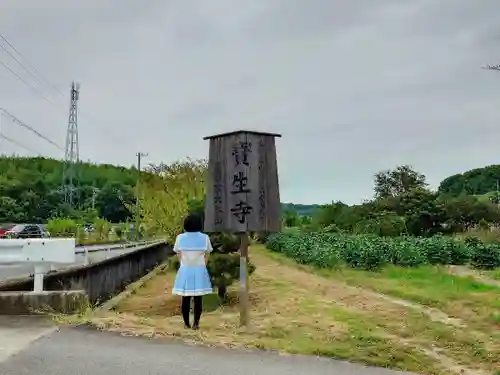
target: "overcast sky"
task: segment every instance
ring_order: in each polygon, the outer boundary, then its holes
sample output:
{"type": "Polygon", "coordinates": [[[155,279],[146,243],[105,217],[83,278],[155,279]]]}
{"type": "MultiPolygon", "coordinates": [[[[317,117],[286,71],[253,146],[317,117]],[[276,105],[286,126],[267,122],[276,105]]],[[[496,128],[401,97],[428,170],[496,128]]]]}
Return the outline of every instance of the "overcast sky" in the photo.
{"type": "MultiPolygon", "coordinates": [[[[426,175],[434,188],[446,176],[484,165],[500,163],[500,72],[479,69],[485,63],[500,63],[500,0],[151,0],[0,0],[0,32],[57,90],[34,79],[0,48],[0,60],[36,89],[37,93],[0,65],[0,106],[64,147],[70,87],[72,79],[81,83],[79,131],[81,159],[131,166],[137,151],[150,153],[145,162],[169,162],[186,157],[206,157],[209,145],[201,137],[217,132],[246,128],[283,133],[277,144],[282,200],[300,203],[321,203],[339,199],[352,204],[373,196],[373,173],[400,164],[410,164],[426,175]]],[[[60,150],[2,117],[1,132],[37,152],[50,157],[63,157],[60,150]]],[[[0,139],[1,153],[34,154],[0,139]]]]}

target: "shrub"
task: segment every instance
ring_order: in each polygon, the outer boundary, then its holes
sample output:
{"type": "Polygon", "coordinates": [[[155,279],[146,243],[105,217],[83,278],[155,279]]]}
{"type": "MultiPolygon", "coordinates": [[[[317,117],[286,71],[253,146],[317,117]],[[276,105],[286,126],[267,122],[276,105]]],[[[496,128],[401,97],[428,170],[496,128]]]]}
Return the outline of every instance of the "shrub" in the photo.
{"type": "Polygon", "coordinates": [[[449,264],[451,261],[451,252],[450,239],[445,237],[436,235],[436,236],[425,238],[417,238],[417,247],[421,249],[427,259],[428,263],[435,265],[436,264],[449,264]]]}
{"type": "Polygon", "coordinates": [[[495,268],[500,267],[500,250],[498,246],[491,244],[479,244],[472,248],[471,255],[471,264],[475,267],[481,269],[485,269],[490,270],[495,268]]]}
{"type": "Polygon", "coordinates": [[[98,235],[99,239],[103,240],[108,238],[110,230],[111,230],[111,223],[106,220],[107,219],[97,218],[93,223],[94,230],[97,235],[98,235]]]}
{"type": "MultiPolygon", "coordinates": [[[[226,298],[227,289],[234,281],[239,280],[240,264],[240,255],[235,253],[231,254],[221,254],[215,253],[210,256],[207,266],[207,268],[211,278],[212,285],[217,288],[218,296],[222,299],[226,298]]],[[[247,271],[249,275],[253,273],[256,267],[248,260],[247,267],[247,271]]]]}
{"type": "Polygon", "coordinates": [[[458,265],[463,265],[469,263],[471,260],[471,247],[468,246],[464,243],[460,241],[455,240],[451,249],[451,264],[458,265]]]}
{"type": "Polygon", "coordinates": [[[354,236],[346,238],[345,245],[340,253],[340,257],[349,267],[370,270],[376,270],[388,262],[388,256],[391,252],[388,247],[390,247],[390,243],[381,241],[380,237],[369,235],[361,235],[356,237],[354,236]]]}
{"type": "Polygon", "coordinates": [[[115,233],[117,237],[121,240],[123,237],[124,233],[122,228],[120,227],[116,227],[115,229],[115,233]]]}
{"type": "Polygon", "coordinates": [[[415,267],[426,263],[426,258],[424,253],[416,246],[414,242],[407,238],[402,238],[398,240],[395,240],[392,247],[390,252],[390,256],[388,262],[398,266],[407,267],[415,267]]]}
{"type": "Polygon", "coordinates": [[[240,242],[239,237],[233,234],[229,233],[219,233],[215,234],[210,234],[210,238],[214,252],[223,253],[225,254],[237,252],[239,250],[240,242]]]}
{"type": "Polygon", "coordinates": [[[65,218],[55,218],[48,221],[46,225],[46,229],[50,232],[51,236],[56,237],[75,237],[77,232],[77,224],[74,220],[65,218]]]}

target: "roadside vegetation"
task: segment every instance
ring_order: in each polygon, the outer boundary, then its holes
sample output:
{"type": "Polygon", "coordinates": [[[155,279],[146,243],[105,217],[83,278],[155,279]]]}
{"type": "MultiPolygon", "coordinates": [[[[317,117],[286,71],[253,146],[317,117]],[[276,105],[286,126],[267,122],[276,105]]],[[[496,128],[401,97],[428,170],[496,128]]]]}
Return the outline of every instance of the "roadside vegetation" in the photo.
{"type": "Polygon", "coordinates": [[[50,233],[51,237],[74,237],[77,245],[84,245],[105,244],[125,242],[131,240],[137,239],[137,234],[130,230],[130,223],[122,223],[114,224],[104,219],[97,218],[90,220],[85,218],[78,220],[63,218],[57,218],[49,220],[45,227],[50,233]]]}

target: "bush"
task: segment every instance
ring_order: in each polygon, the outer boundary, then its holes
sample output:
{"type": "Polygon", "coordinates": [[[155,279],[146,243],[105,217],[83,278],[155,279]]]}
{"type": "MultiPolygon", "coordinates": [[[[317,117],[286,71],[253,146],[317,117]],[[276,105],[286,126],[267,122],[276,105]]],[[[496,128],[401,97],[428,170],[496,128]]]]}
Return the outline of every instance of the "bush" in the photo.
{"type": "MultiPolygon", "coordinates": [[[[226,298],[227,289],[234,281],[239,280],[240,264],[240,255],[235,253],[231,254],[219,254],[215,253],[210,256],[207,266],[207,268],[211,278],[212,285],[217,287],[219,297],[222,299],[226,298]]],[[[255,271],[255,266],[248,260],[247,267],[248,276],[250,275],[255,271]]]]}
{"type": "Polygon", "coordinates": [[[477,268],[482,269],[490,270],[495,268],[500,267],[500,250],[497,245],[489,244],[481,244],[476,245],[472,250],[471,259],[471,265],[477,268]]]}
{"type": "Polygon", "coordinates": [[[108,239],[110,231],[112,226],[110,222],[109,223],[106,219],[98,218],[93,222],[93,224],[94,230],[100,240],[108,239]]]}
{"type": "Polygon", "coordinates": [[[48,221],[46,225],[47,232],[50,232],[51,236],[56,237],[75,237],[77,233],[77,224],[75,220],[64,218],[56,218],[48,221]]]}
{"type": "Polygon", "coordinates": [[[404,267],[416,267],[426,263],[427,260],[424,253],[411,241],[405,238],[401,238],[399,241],[395,240],[391,247],[390,256],[388,262],[392,264],[404,267]]]}
{"type": "Polygon", "coordinates": [[[299,263],[324,268],[336,267],[341,263],[353,268],[368,270],[376,270],[385,265],[390,264],[406,267],[413,267],[425,264],[454,264],[459,265],[471,262],[475,267],[486,269],[500,267],[500,246],[493,244],[484,244],[476,238],[467,238],[463,241],[439,235],[431,237],[383,237],[368,234],[356,235],[348,235],[340,233],[280,233],[269,237],[266,245],[271,251],[280,252],[299,263]]]}
{"type": "Polygon", "coordinates": [[[218,233],[216,234],[210,234],[210,238],[214,252],[227,254],[237,252],[240,246],[240,241],[239,237],[233,234],[229,233],[218,233]]]}

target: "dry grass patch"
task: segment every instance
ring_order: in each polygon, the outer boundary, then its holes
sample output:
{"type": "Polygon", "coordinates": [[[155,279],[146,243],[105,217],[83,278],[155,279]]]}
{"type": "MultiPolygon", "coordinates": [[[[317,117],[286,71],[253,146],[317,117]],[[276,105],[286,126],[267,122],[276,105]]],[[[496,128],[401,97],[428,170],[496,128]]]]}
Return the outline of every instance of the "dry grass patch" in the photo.
{"type": "MultiPolygon", "coordinates": [[[[185,330],[179,315],[179,298],[171,295],[171,287],[174,275],[168,272],[158,275],[117,307],[116,311],[92,319],[93,323],[103,328],[135,335],[180,337],[184,340],[212,345],[237,346],[272,349],[284,352],[320,355],[357,361],[380,366],[430,374],[446,374],[463,372],[467,374],[492,373],[499,357],[488,349],[489,342],[485,339],[474,336],[456,325],[433,318],[423,311],[418,310],[366,289],[312,273],[309,269],[288,263],[287,259],[280,259],[259,247],[253,247],[251,254],[257,268],[251,279],[252,325],[250,331],[237,327],[239,315],[236,305],[219,306],[217,300],[208,299],[209,311],[202,316],[200,332],[185,330]]],[[[234,291],[230,290],[233,302],[235,302],[234,291]]]]}
{"type": "Polygon", "coordinates": [[[335,270],[313,269],[307,266],[300,265],[280,254],[270,253],[271,257],[282,264],[301,270],[307,270],[331,280],[335,284],[347,284],[361,291],[406,307],[412,311],[391,321],[388,311],[379,311],[370,318],[390,334],[395,334],[403,340],[410,338],[412,343],[418,345],[426,352],[439,353],[444,359],[443,363],[453,361],[457,364],[487,371],[498,371],[500,360],[500,320],[498,316],[500,305],[500,289],[493,285],[483,283],[470,277],[453,276],[443,267],[424,267],[413,269],[390,266],[379,272],[372,272],[341,268],[335,270]],[[428,319],[422,318],[424,314],[428,319]]]}

